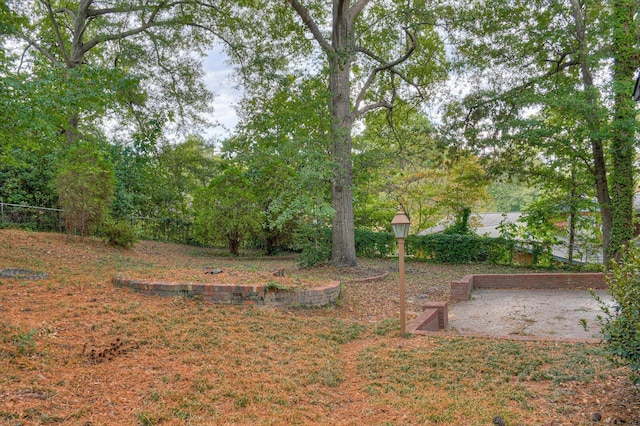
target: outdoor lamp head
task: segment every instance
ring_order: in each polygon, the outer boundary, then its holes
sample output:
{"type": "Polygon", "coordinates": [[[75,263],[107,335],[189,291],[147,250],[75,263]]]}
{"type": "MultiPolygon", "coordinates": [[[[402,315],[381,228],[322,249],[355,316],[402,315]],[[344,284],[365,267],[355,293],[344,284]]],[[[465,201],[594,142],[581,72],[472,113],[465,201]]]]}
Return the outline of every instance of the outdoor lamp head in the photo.
{"type": "Polygon", "coordinates": [[[399,210],[396,214],[391,223],[396,239],[403,239],[407,237],[409,232],[410,220],[403,211],[399,210]]]}

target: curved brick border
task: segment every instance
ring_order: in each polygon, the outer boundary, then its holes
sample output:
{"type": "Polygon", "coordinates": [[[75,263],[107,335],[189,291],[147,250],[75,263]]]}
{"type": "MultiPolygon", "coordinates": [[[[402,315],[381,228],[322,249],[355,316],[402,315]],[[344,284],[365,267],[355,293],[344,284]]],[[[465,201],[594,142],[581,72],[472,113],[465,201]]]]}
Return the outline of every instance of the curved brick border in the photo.
{"type": "Polygon", "coordinates": [[[385,279],[389,274],[389,272],[388,271],[374,276],[368,277],[346,281],[345,284],[354,283],[362,283],[373,282],[385,279]]]}
{"type": "Polygon", "coordinates": [[[230,256],[226,256],[218,257],[214,256],[210,258],[213,260],[228,261],[278,261],[282,260],[287,261],[291,261],[296,259],[298,255],[288,255],[284,256],[235,256],[237,257],[230,256]]]}
{"type": "Polygon", "coordinates": [[[115,286],[131,288],[135,291],[149,295],[197,298],[215,303],[237,305],[261,305],[285,307],[320,307],[336,302],[341,292],[340,281],[330,281],[327,285],[299,291],[277,289],[263,285],[204,284],[196,283],[175,283],[134,280],[119,277],[115,277],[111,280],[115,286]]]}

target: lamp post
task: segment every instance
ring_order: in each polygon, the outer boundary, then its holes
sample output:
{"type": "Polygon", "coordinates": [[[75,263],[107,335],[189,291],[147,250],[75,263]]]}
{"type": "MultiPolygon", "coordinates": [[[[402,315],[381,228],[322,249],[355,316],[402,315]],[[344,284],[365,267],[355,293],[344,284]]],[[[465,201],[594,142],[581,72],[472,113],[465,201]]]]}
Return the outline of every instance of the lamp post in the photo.
{"type": "Polygon", "coordinates": [[[406,332],[405,305],[404,258],[404,239],[408,236],[410,224],[410,220],[403,211],[399,210],[396,214],[391,223],[395,236],[398,241],[399,261],[400,300],[400,319],[401,333],[403,336],[406,332]]]}

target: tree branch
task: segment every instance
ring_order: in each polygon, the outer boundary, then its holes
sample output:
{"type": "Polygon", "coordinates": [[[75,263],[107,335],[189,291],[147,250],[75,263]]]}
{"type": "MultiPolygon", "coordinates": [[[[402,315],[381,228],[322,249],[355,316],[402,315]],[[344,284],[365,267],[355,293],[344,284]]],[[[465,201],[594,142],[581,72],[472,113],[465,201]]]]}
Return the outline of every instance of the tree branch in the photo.
{"type": "Polygon", "coordinates": [[[385,100],[371,104],[369,104],[361,108],[354,112],[354,115],[357,117],[362,115],[372,110],[374,110],[380,108],[385,108],[389,109],[393,108],[393,104],[392,103],[385,100]]]}
{"type": "Polygon", "coordinates": [[[326,54],[329,55],[333,53],[333,49],[328,41],[325,39],[317,25],[310,15],[308,9],[301,5],[298,0],[286,0],[296,12],[310,31],[315,39],[326,54]]]}
{"type": "Polygon", "coordinates": [[[23,33],[16,33],[17,36],[28,43],[28,46],[33,46],[39,52],[55,65],[60,65],[60,61],[57,60],[50,52],[43,48],[36,42],[23,33]]]}
{"type": "Polygon", "coordinates": [[[362,53],[381,64],[372,71],[367,80],[357,95],[354,107],[354,113],[356,117],[371,109],[367,107],[360,109],[360,105],[369,89],[373,83],[378,73],[387,70],[398,76],[411,85],[415,87],[416,85],[400,72],[394,69],[394,67],[406,61],[412,54],[415,50],[417,44],[415,38],[405,27],[404,30],[411,42],[411,44],[403,55],[395,60],[385,63],[384,60],[373,52],[360,46],[356,47],[356,51],[362,53]]]}
{"type": "Polygon", "coordinates": [[[71,65],[69,56],[66,50],[62,36],[60,32],[57,20],[55,17],[53,10],[49,1],[41,0],[39,2],[46,7],[50,21],[51,21],[56,37],[58,44],[65,62],[69,66],[71,65]]]}
{"type": "Polygon", "coordinates": [[[552,76],[559,73],[564,70],[573,66],[581,65],[581,61],[570,61],[563,64],[559,64],[553,69],[539,76],[534,77],[522,84],[486,100],[470,107],[465,118],[465,123],[469,123],[471,114],[480,107],[505,98],[510,94],[522,91],[532,86],[538,81],[552,76]]]}
{"type": "Polygon", "coordinates": [[[160,4],[158,5],[149,18],[147,22],[136,28],[130,30],[115,34],[103,36],[96,36],[82,46],[83,52],[87,52],[101,42],[118,40],[138,34],[152,27],[166,25],[175,22],[175,20],[159,21],[154,21],[162,9],[160,4]]]}
{"type": "Polygon", "coordinates": [[[74,11],[68,8],[64,7],[60,8],[58,8],[54,10],[55,15],[56,14],[61,13],[65,13],[68,15],[73,19],[76,17],[74,16],[76,16],[74,11]]]}
{"type": "Polygon", "coordinates": [[[149,5],[147,4],[134,7],[114,7],[90,10],[88,16],[92,17],[116,13],[126,13],[144,11],[148,10],[154,7],[158,10],[169,10],[176,6],[183,4],[195,4],[207,8],[212,8],[216,10],[220,10],[217,6],[211,3],[201,1],[183,0],[178,0],[173,2],[169,2],[163,1],[155,5],[149,5]]]}
{"type": "Polygon", "coordinates": [[[362,11],[367,5],[370,1],[371,0],[359,0],[351,7],[349,12],[352,18],[355,19],[362,11]]]}

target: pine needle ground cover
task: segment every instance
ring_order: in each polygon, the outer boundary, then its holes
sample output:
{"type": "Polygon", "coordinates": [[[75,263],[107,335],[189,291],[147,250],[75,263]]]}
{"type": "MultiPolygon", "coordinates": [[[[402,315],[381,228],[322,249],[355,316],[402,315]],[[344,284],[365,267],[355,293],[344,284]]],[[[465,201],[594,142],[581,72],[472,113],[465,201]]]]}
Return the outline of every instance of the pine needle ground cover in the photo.
{"type": "MultiPolygon", "coordinates": [[[[0,229],[0,267],[46,272],[38,279],[0,277],[0,425],[68,424],[73,425],[162,425],[205,424],[282,425],[286,424],[371,425],[488,425],[497,415],[508,425],[640,424],[640,397],[627,378],[628,371],[612,365],[599,345],[526,342],[464,338],[446,332],[440,337],[401,337],[397,317],[397,262],[390,260],[363,261],[357,270],[343,270],[327,267],[299,271],[291,260],[220,260],[206,249],[141,241],[131,250],[112,249],[100,240],[0,229]],[[343,281],[343,295],[338,306],[315,309],[281,309],[214,305],[195,299],[150,297],[111,285],[113,275],[166,276],[189,274],[207,268],[220,268],[239,280],[270,280],[276,271],[303,286],[331,279],[343,281]],[[384,281],[364,282],[358,279],[381,271],[390,272],[384,281]]],[[[444,300],[450,280],[472,273],[520,271],[483,265],[442,265],[407,263],[408,317],[416,314],[424,300],[444,300]]]]}

